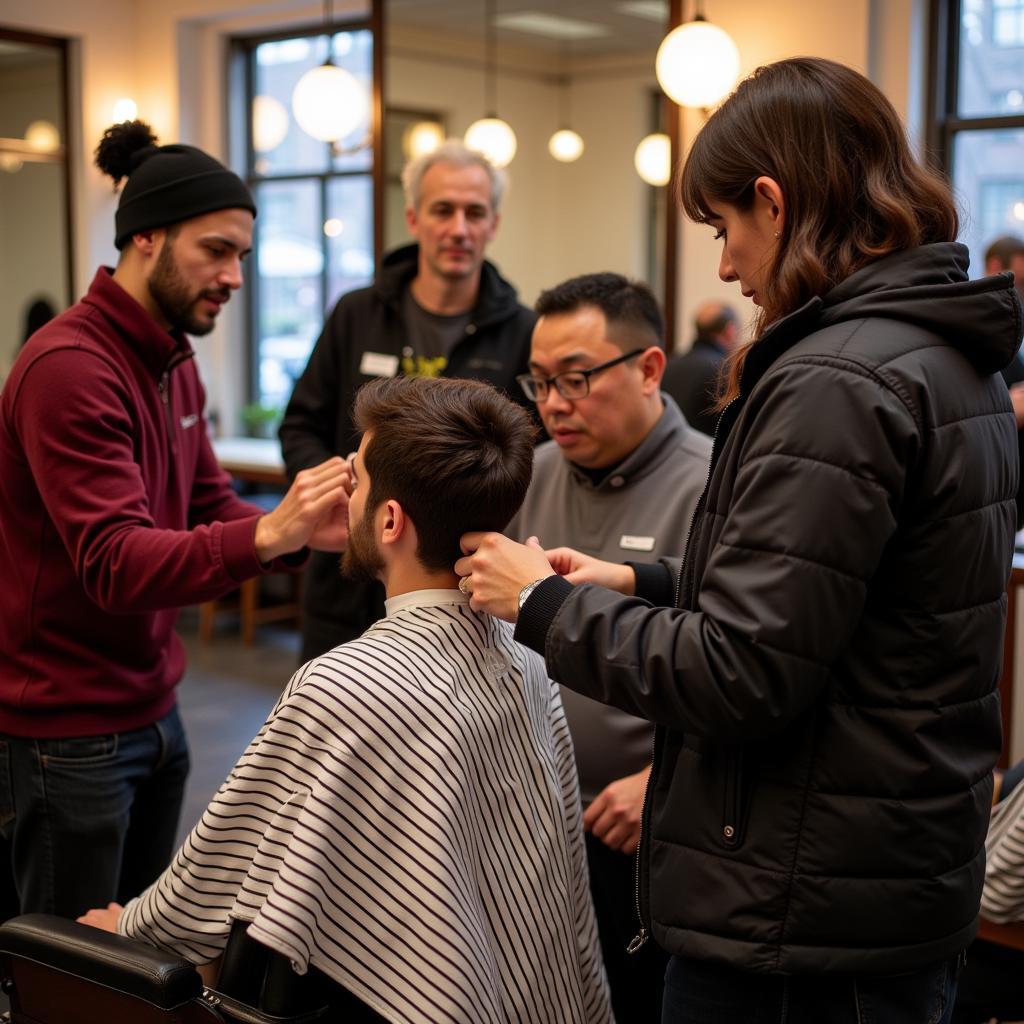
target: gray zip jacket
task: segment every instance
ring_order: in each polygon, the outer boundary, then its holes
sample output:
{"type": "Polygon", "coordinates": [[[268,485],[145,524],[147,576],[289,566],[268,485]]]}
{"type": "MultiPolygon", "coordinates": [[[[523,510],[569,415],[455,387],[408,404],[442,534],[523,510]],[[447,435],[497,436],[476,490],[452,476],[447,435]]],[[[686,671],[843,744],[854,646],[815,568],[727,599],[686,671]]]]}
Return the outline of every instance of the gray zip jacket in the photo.
{"type": "MultiPolygon", "coordinates": [[[[661,556],[679,554],[679,538],[685,535],[707,478],[712,440],[689,425],[673,399],[663,393],[664,411],[645,439],[598,484],[564,457],[556,443],[550,440],[536,449],[532,482],[523,505],[505,533],[519,541],[536,534],[545,547],[570,546],[603,560],[653,563],[661,556]]],[[[583,802],[585,807],[611,782],[643,770],[651,763],[654,730],[650,722],[562,687],[562,699],[573,740],[583,802]]]]}

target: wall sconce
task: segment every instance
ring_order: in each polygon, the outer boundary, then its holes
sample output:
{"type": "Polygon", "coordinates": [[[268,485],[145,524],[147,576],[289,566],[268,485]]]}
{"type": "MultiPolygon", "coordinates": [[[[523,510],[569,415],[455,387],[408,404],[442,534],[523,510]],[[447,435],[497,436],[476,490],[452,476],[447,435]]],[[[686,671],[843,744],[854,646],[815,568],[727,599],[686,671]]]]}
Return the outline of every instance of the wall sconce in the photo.
{"type": "Polygon", "coordinates": [[[118,124],[127,121],[134,121],[138,115],[138,110],[136,102],[130,98],[126,97],[122,97],[115,102],[112,109],[112,117],[113,123],[118,124]]]}
{"type": "Polygon", "coordinates": [[[486,0],[485,9],[485,108],[489,113],[469,126],[464,136],[465,145],[485,156],[491,163],[500,168],[508,165],[514,157],[517,150],[517,138],[511,126],[496,115],[496,28],[494,18],[494,0],[486,0]]]}
{"type": "Polygon", "coordinates": [[[667,185],[671,177],[671,149],[669,135],[662,133],[652,133],[641,140],[634,153],[634,165],[638,174],[647,184],[657,187],[667,185]]]}
{"type": "Polygon", "coordinates": [[[324,10],[325,30],[328,40],[328,55],[324,64],[308,71],[301,77],[292,94],[292,111],[300,128],[309,135],[321,141],[334,143],[348,135],[369,118],[369,98],[365,89],[352,73],[334,65],[332,60],[333,28],[333,10],[331,0],[325,0],[324,10]]]}
{"type": "Polygon", "coordinates": [[[676,27],[665,38],[659,47],[656,59],[656,76],[663,91],[676,103],[684,107],[707,108],[715,105],[731,91],[738,78],[740,61],[736,45],[727,32],[705,20],[701,4],[698,0],[693,20],[676,27]]]}
{"type": "Polygon", "coordinates": [[[54,124],[46,120],[37,120],[28,125],[24,137],[26,145],[31,149],[40,153],[55,153],[60,150],[61,144],[58,129],[54,124]]]}

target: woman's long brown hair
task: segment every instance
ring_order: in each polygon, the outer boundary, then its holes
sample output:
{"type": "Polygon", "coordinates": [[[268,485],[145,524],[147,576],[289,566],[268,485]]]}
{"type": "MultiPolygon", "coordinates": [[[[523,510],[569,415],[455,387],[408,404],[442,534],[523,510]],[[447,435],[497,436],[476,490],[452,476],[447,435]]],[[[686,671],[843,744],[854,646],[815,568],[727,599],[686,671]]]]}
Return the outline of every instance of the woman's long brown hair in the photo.
{"type": "Polygon", "coordinates": [[[881,257],[928,243],[956,240],[959,220],[947,181],[914,159],[897,113],[881,91],[860,73],[842,65],[819,58],[794,58],[757,68],[714,113],[697,136],[682,169],[678,185],[682,206],[690,219],[706,223],[717,201],[748,211],[754,202],[754,181],[768,175],[779,184],[786,202],[784,228],[759,296],[761,310],[755,322],[754,340],[731,356],[719,409],[737,394],[745,355],[770,324],[837,285],[856,271],[881,257]]]}

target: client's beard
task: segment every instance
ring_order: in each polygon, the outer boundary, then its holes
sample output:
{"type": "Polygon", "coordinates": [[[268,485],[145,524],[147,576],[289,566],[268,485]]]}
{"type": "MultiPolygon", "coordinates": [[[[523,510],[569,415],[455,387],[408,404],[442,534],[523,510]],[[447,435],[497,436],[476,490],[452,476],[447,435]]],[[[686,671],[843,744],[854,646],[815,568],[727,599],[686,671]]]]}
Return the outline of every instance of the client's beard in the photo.
{"type": "Polygon", "coordinates": [[[385,566],[374,537],[373,517],[369,510],[364,510],[364,514],[355,527],[350,529],[348,545],[341,559],[340,566],[342,574],[349,579],[359,582],[370,582],[378,580],[385,566]]]}

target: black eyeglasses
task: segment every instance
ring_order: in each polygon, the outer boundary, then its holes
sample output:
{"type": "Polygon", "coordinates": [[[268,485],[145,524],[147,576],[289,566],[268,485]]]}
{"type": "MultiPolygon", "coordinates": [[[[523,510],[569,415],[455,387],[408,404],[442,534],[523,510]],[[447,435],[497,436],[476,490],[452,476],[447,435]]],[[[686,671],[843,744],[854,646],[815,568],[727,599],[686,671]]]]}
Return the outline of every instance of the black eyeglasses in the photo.
{"type": "Polygon", "coordinates": [[[638,356],[644,352],[645,348],[638,348],[609,361],[589,369],[564,371],[549,378],[538,377],[527,374],[517,376],[517,381],[529,399],[537,403],[543,403],[548,397],[552,385],[563,398],[570,400],[580,400],[590,393],[590,379],[593,375],[638,356]]]}

